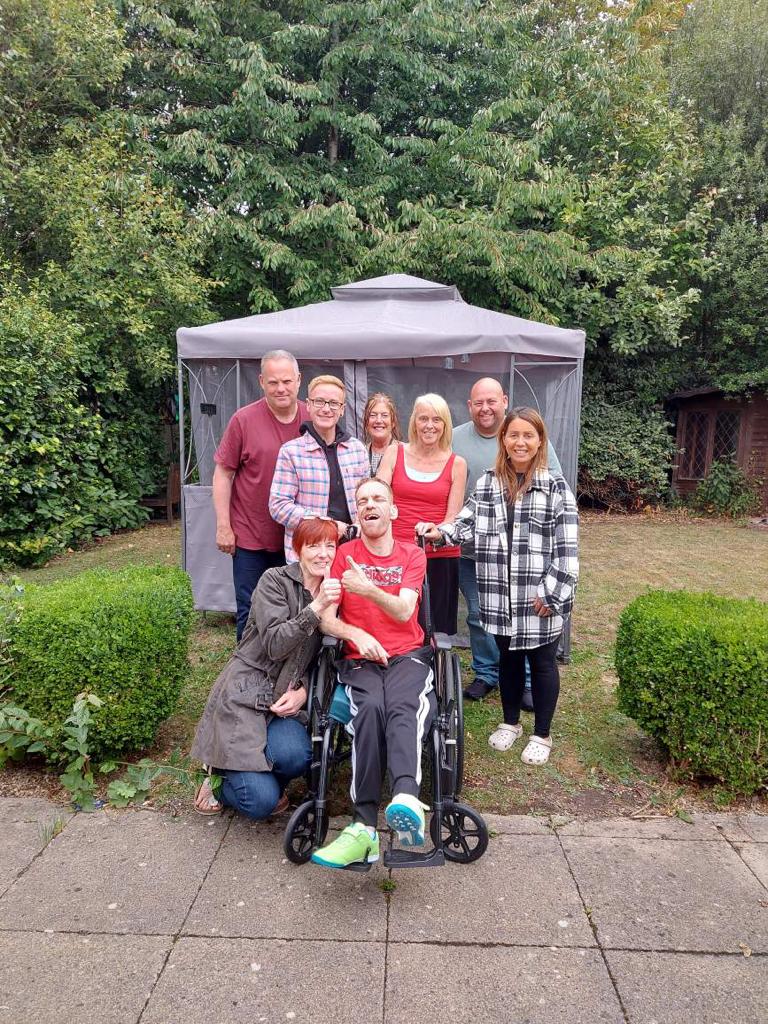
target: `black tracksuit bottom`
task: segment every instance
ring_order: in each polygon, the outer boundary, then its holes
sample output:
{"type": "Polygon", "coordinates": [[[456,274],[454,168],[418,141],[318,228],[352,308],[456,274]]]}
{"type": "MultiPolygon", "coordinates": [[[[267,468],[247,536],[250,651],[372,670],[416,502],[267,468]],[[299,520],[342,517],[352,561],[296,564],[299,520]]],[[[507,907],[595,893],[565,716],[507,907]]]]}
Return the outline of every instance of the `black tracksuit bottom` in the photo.
{"type": "Polygon", "coordinates": [[[381,796],[383,769],[387,767],[393,794],[407,793],[418,798],[421,779],[421,755],[422,741],[434,718],[436,707],[429,649],[421,648],[392,658],[387,666],[367,660],[346,660],[337,664],[339,681],[346,687],[353,716],[349,727],[352,734],[352,780],[350,793],[355,809],[354,819],[375,828],[381,796]]]}

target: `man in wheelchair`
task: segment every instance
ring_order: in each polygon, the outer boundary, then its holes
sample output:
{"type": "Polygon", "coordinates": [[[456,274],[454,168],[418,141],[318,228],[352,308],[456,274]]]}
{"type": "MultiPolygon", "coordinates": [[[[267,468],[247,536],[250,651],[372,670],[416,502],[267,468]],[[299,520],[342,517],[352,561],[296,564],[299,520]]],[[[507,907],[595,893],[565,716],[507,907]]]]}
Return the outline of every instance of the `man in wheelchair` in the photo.
{"type": "Polygon", "coordinates": [[[425,646],[424,632],[417,618],[426,568],[426,555],[417,545],[394,540],[391,523],[397,514],[389,484],[374,478],[363,480],[356,489],[356,503],[361,536],[338,550],[329,575],[342,581],[341,601],[327,609],[321,618],[322,631],[343,641],[343,658],[337,666],[339,680],[346,688],[352,714],[349,730],[352,738],[352,779],[350,792],[354,807],[353,822],[332,842],[311,854],[313,863],[340,869],[359,862],[375,862],[379,856],[377,821],[384,766],[388,769],[393,797],[384,814],[389,827],[396,831],[402,846],[423,846],[426,808],[419,800],[422,742],[436,711],[430,648],[425,646]]]}

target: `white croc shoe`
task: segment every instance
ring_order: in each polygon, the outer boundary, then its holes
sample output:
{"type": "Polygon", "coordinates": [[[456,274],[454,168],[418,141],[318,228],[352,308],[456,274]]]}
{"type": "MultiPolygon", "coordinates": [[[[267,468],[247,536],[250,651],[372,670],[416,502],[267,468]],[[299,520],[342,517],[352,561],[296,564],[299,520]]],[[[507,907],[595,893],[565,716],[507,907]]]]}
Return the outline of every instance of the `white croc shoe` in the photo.
{"type": "Polygon", "coordinates": [[[489,745],[494,749],[501,752],[508,751],[516,741],[522,734],[522,724],[512,725],[505,723],[500,723],[496,729],[490,736],[488,740],[489,745]]]}
{"type": "Polygon", "coordinates": [[[537,766],[542,766],[548,762],[552,746],[552,741],[550,737],[543,738],[532,734],[529,740],[521,755],[522,762],[528,765],[537,766]]]}

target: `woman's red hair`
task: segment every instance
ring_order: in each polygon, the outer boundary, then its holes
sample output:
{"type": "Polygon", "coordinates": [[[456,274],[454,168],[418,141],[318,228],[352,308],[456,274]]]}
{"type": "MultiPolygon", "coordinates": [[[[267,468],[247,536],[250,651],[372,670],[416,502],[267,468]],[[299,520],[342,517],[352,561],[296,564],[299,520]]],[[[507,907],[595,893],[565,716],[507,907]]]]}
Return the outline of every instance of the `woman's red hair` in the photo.
{"type": "Polygon", "coordinates": [[[302,520],[296,528],[292,537],[292,547],[299,557],[305,544],[317,544],[323,540],[336,543],[338,539],[338,530],[335,522],[327,518],[311,517],[302,520]]]}

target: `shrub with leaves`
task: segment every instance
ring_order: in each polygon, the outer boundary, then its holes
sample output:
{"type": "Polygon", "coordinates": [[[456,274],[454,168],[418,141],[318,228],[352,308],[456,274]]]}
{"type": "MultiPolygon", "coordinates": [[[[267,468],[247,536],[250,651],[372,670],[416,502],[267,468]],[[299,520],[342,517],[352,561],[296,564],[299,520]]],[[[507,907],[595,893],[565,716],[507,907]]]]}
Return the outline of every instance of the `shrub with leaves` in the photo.
{"type": "Polygon", "coordinates": [[[768,605],[754,600],[736,600],[705,593],[653,591],[636,599],[622,612],[616,646],[616,666],[619,678],[619,707],[665,746],[677,769],[685,774],[715,779],[731,794],[750,794],[768,785],[768,605]]]}
{"type": "Polygon", "coordinates": [[[610,509],[637,510],[648,504],[658,502],[667,498],[669,487],[669,473],[675,445],[668,424],[661,412],[651,411],[640,412],[628,404],[613,404],[601,398],[587,398],[583,407],[578,486],[580,497],[610,509]]]}
{"type": "Polygon", "coordinates": [[[710,471],[698,486],[691,499],[691,505],[698,511],[711,515],[728,516],[736,518],[757,514],[761,505],[760,497],[753,481],[748,478],[740,467],[728,460],[718,460],[713,462],[710,471]]]}
{"type": "Polygon", "coordinates": [[[160,567],[134,567],[117,572],[93,571],[47,586],[29,586],[24,595],[20,620],[11,631],[9,650],[13,672],[12,701],[53,728],[59,736],[79,694],[86,690],[100,699],[101,705],[89,727],[89,758],[99,758],[146,747],[153,739],[160,723],[173,711],[186,672],[188,636],[192,620],[192,596],[188,577],[180,569],[160,567]]]}
{"type": "Polygon", "coordinates": [[[0,301],[0,451],[0,562],[31,563],[49,558],[66,545],[120,528],[140,526],[147,513],[136,505],[135,497],[120,491],[103,467],[105,442],[103,418],[89,406],[81,376],[87,372],[87,360],[81,348],[81,328],[70,315],[52,312],[43,293],[35,288],[23,291],[18,283],[11,283],[0,301]]]}

